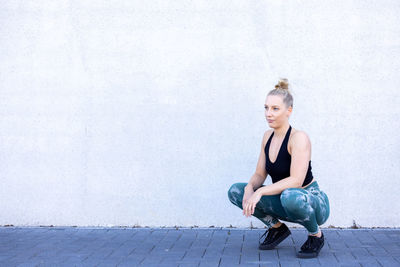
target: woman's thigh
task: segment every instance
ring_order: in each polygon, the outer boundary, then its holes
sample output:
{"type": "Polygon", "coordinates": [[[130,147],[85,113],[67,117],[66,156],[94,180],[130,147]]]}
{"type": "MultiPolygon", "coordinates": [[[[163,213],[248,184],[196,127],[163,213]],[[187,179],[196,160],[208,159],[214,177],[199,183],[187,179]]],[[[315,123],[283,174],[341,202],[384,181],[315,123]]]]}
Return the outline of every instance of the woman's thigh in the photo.
{"type": "Polygon", "coordinates": [[[281,201],[283,205],[288,212],[290,211],[292,219],[294,220],[293,215],[298,213],[300,222],[303,215],[307,217],[309,215],[314,214],[316,221],[318,225],[322,225],[326,221],[329,216],[329,201],[327,195],[317,187],[313,185],[313,187],[303,189],[301,188],[289,188],[283,191],[281,195],[281,201]],[[300,214],[298,212],[301,212],[301,217],[300,214]]]}
{"type": "MultiPolygon", "coordinates": [[[[256,209],[260,210],[263,214],[267,214],[284,220],[288,220],[288,217],[281,203],[280,199],[280,195],[266,195],[261,197],[260,201],[256,205],[256,209]]],[[[230,201],[237,206],[243,209],[242,204],[244,193],[244,188],[248,183],[234,183],[228,191],[228,196],[230,201]]],[[[266,185],[261,185],[264,186],[266,185]]]]}
{"type": "Polygon", "coordinates": [[[265,213],[273,216],[283,220],[289,221],[289,219],[280,199],[280,194],[276,194],[278,195],[266,195],[262,196],[260,200],[257,204],[256,207],[263,211],[265,213]]]}

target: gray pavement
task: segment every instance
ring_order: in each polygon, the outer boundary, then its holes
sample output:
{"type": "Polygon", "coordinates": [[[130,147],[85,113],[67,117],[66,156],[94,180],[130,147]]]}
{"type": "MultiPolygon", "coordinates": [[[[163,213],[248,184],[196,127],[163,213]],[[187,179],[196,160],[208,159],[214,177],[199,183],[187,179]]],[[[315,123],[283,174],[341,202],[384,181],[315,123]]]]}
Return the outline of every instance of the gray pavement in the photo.
{"type": "Polygon", "coordinates": [[[263,251],[258,249],[258,240],[266,229],[208,228],[92,228],[70,227],[0,227],[0,266],[254,266],[279,266],[283,267],[302,266],[400,266],[400,229],[322,229],[325,236],[325,245],[322,249],[318,258],[308,259],[300,259],[296,257],[295,253],[308,237],[305,229],[291,228],[292,235],[284,241],[273,250],[263,251]]]}

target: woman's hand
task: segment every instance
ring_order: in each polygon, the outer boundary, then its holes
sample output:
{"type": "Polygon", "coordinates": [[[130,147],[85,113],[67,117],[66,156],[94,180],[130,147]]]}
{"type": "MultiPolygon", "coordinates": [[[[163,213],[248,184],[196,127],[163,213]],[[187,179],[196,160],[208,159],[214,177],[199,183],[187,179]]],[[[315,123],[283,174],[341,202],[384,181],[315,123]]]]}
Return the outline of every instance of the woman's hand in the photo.
{"type": "MultiPolygon", "coordinates": [[[[258,203],[262,196],[260,192],[261,191],[256,190],[246,201],[243,201],[243,214],[247,217],[248,217],[255,213],[254,212],[257,203],[258,203]]],[[[245,198],[246,197],[242,198],[245,199],[245,198]]]]}
{"type": "Polygon", "coordinates": [[[244,208],[246,205],[246,204],[250,198],[254,193],[255,192],[251,189],[247,190],[246,189],[242,200],[243,211],[243,215],[244,213],[244,208]]]}

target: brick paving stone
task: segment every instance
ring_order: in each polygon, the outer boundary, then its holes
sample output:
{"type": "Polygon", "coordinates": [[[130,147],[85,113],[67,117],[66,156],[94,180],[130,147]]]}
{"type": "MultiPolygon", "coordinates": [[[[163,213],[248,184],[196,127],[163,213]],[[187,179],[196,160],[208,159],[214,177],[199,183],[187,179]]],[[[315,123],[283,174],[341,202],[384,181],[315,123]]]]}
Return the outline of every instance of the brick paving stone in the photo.
{"type": "Polygon", "coordinates": [[[221,260],[221,257],[215,257],[213,258],[204,258],[200,259],[200,262],[205,263],[203,262],[216,263],[218,264],[221,260]]]}
{"type": "Polygon", "coordinates": [[[296,255],[296,250],[294,246],[287,246],[285,247],[281,247],[277,248],[277,250],[278,256],[280,260],[286,260],[292,258],[296,255]]]}
{"type": "Polygon", "coordinates": [[[383,243],[391,243],[393,242],[392,238],[388,238],[390,237],[384,232],[386,231],[374,231],[373,236],[374,239],[378,242],[382,244],[383,243]]]}
{"type": "Polygon", "coordinates": [[[342,251],[344,252],[335,252],[333,253],[338,260],[340,262],[344,262],[342,263],[348,262],[352,262],[356,261],[356,258],[349,252],[348,251],[346,252],[342,251]]]}
{"type": "Polygon", "coordinates": [[[41,265],[45,264],[40,262],[41,261],[31,261],[29,262],[21,263],[14,266],[21,267],[28,267],[37,266],[41,264],[41,265]]]}
{"type": "Polygon", "coordinates": [[[400,266],[400,261],[397,261],[395,258],[391,257],[377,257],[377,259],[376,259],[382,266],[386,267],[386,266],[390,267],[395,266],[400,266]]]}
{"type": "Polygon", "coordinates": [[[265,261],[260,261],[260,267],[279,267],[281,266],[279,262],[280,261],[268,260],[263,260],[265,261]]]}
{"type": "Polygon", "coordinates": [[[338,234],[341,238],[345,238],[345,239],[349,238],[354,237],[354,233],[353,233],[354,231],[350,229],[344,229],[340,231],[339,230],[338,234]]]}
{"type": "Polygon", "coordinates": [[[241,265],[237,263],[231,263],[223,262],[219,262],[221,263],[217,266],[220,267],[240,267],[241,265]]]}
{"type": "Polygon", "coordinates": [[[163,264],[159,263],[157,264],[140,264],[137,266],[146,267],[167,267],[176,266],[178,265],[172,264],[163,264]]]}
{"type": "Polygon", "coordinates": [[[260,261],[278,261],[279,259],[278,253],[276,249],[272,249],[274,250],[260,250],[260,261]]]}
{"type": "Polygon", "coordinates": [[[299,267],[301,266],[299,261],[296,259],[286,259],[282,260],[282,259],[278,262],[280,262],[281,266],[288,267],[299,267]]]}
{"type": "Polygon", "coordinates": [[[307,238],[307,231],[301,228],[291,229],[292,235],[281,243],[274,250],[258,250],[259,238],[267,229],[191,228],[89,228],[67,227],[0,227],[0,266],[135,266],[281,266],[400,266],[400,229],[323,229],[326,242],[320,253],[318,258],[308,259],[300,259],[296,257],[296,252],[307,238]]]}
{"type": "Polygon", "coordinates": [[[206,248],[191,248],[187,251],[187,255],[186,253],[185,257],[190,258],[203,258],[201,257],[205,254],[206,248]]]}
{"type": "Polygon", "coordinates": [[[233,255],[240,254],[241,252],[241,247],[225,247],[225,249],[224,249],[222,254],[225,255],[233,255]]]}
{"type": "Polygon", "coordinates": [[[194,262],[192,263],[183,263],[179,264],[179,267],[198,267],[199,263],[200,262],[194,262]]]}
{"type": "Polygon", "coordinates": [[[103,260],[99,262],[97,266],[96,264],[96,267],[114,267],[118,266],[118,261],[112,260],[103,260]]]}
{"type": "Polygon", "coordinates": [[[142,260],[136,259],[131,259],[127,258],[123,260],[118,262],[118,266],[134,266],[139,264],[142,260]]]}
{"type": "Polygon", "coordinates": [[[199,267],[218,267],[219,265],[219,263],[215,263],[217,264],[213,263],[210,263],[210,264],[206,262],[200,262],[200,263],[199,267]]]}
{"type": "Polygon", "coordinates": [[[357,259],[360,260],[358,259],[373,258],[375,257],[370,253],[369,252],[366,248],[360,247],[354,247],[349,250],[352,255],[357,259]]]}
{"type": "Polygon", "coordinates": [[[142,262],[141,260],[140,264],[145,265],[153,264],[157,264],[161,263],[162,259],[160,258],[149,257],[145,258],[142,262]]]}
{"type": "Polygon", "coordinates": [[[240,254],[236,255],[228,256],[222,256],[220,262],[225,265],[226,264],[239,264],[240,262],[240,254]]]}
{"type": "Polygon", "coordinates": [[[371,255],[376,256],[390,256],[390,255],[384,248],[380,247],[374,247],[372,248],[367,248],[367,249],[371,255]]]}
{"type": "Polygon", "coordinates": [[[358,263],[362,264],[361,265],[361,266],[366,267],[381,267],[381,264],[375,259],[371,259],[367,260],[358,260],[358,263]]]}
{"type": "Polygon", "coordinates": [[[222,251],[221,247],[220,249],[213,249],[207,248],[205,254],[204,253],[203,258],[209,258],[220,257],[222,255],[222,251]]]}
{"type": "Polygon", "coordinates": [[[181,258],[182,260],[182,257],[180,256],[178,257],[165,257],[160,260],[160,263],[175,263],[182,262],[181,258]]]}
{"type": "Polygon", "coordinates": [[[309,259],[299,259],[299,262],[302,267],[317,267],[321,266],[320,262],[319,262],[318,258],[311,258],[309,259]]]}
{"type": "Polygon", "coordinates": [[[240,264],[252,264],[259,263],[260,259],[259,254],[249,254],[251,255],[242,254],[240,260],[240,264]]]}
{"type": "Polygon", "coordinates": [[[207,248],[209,243],[210,243],[211,240],[209,239],[197,239],[192,243],[191,248],[207,248]]]}
{"type": "Polygon", "coordinates": [[[258,249],[258,245],[257,245],[252,244],[247,246],[243,245],[241,252],[242,254],[251,255],[253,254],[258,255],[260,250],[258,249]]]}
{"type": "Polygon", "coordinates": [[[206,260],[208,259],[203,259],[200,261],[200,265],[198,266],[218,266],[220,262],[220,259],[206,260]]]}
{"type": "Polygon", "coordinates": [[[363,244],[373,244],[377,242],[373,237],[373,235],[372,231],[362,231],[358,232],[354,232],[354,234],[359,241],[363,244]]]}
{"type": "MultiPolygon", "coordinates": [[[[179,264],[169,263],[161,263],[156,266],[158,267],[177,267],[178,265],[179,264]]],[[[117,266],[120,267],[120,265],[117,266]]]]}
{"type": "Polygon", "coordinates": [[[362,245],[363,245],[359,239],[353,235],[353,236],[348,239],[346,239],[342,242],[347,246],[345,247],[352,248],[357,248],[361,246],[362,245]]]}
{"type": "Polygon", "coordinates": [[[319,255],[318,260],[322,267],[323,266],[339,266],[340,264],[336,258],[334,257],[320,257],[323,255],[319,255]]]}
{"type": "Polygon", "coordinates": [[[332,241],[326,241],[324,247],[327,246],[332,250],[335,251],[348,251],[349,248],[348,248],[344,242],[332,241]]]}
{"type": "Polygon", "coordinates": [[[399,253],[400,255],[400,245],[399,245],[396,243],[392,244],[385,244],[380,246],[385,249],[390,255],[395,256],[400,256],[399,253]]]}

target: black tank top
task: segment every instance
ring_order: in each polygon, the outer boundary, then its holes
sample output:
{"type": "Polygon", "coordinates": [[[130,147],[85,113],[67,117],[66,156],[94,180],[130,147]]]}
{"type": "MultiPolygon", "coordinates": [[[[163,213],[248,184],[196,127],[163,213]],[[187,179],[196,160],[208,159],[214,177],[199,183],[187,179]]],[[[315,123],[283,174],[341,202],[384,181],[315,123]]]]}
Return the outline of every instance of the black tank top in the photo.
{"type": "MultiPolygon", "coordinates": [[[[268,174],[272,177],[272,182],[274,183],[290,176],[290,172],[291,156],[287,150],[287,146],[292,126],[290,126],[286,134],[279,151],[276,159],[274,163],[271,162],[269,158],[269,149],[271,140],[274,134],[274,131],[269,138],[264,149],[266,157],[266,170],[268,174]]],[[[310,160],[306,176],[304,181],[302,187],[308,184],[312,181],[313,177],[311,169],[311,160],[310,160]]]]}

